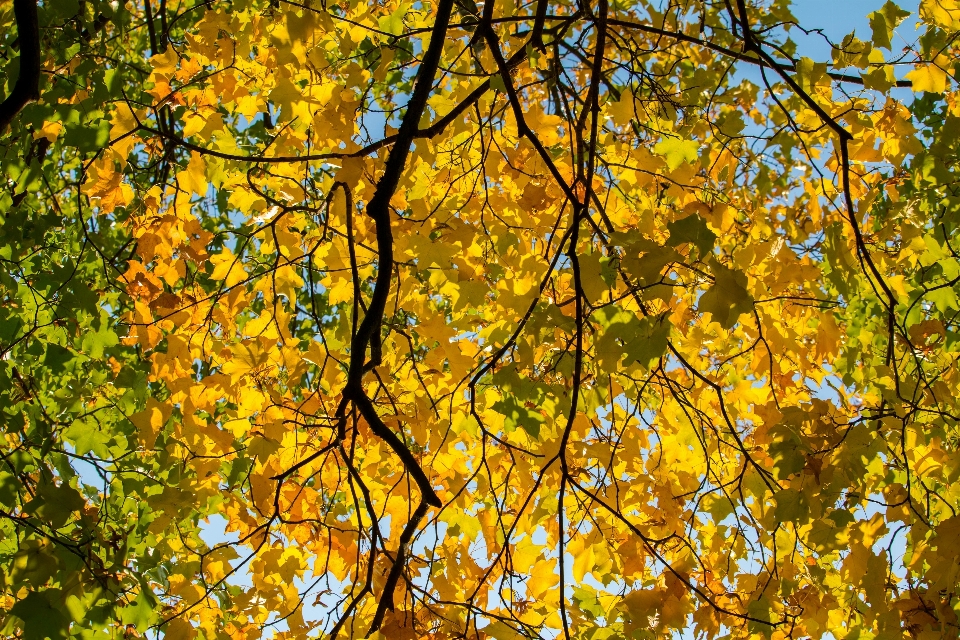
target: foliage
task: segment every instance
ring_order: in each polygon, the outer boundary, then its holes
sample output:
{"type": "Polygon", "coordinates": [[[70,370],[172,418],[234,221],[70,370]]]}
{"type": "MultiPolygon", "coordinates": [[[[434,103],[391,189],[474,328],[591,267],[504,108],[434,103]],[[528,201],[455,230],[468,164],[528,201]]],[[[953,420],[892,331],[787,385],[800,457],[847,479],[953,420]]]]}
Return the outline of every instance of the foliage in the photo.
{"type": "Polygon", "coordinates": [[[832,44],[832,59],[815,61],[796,53],[819,36],[797,25],[787,0],[554,2],[206,0],[197,3],[3,0],[0,228],[0,630],[10,637],[305,638],[660,638],[682,631],[708,637],[956,638],[960,605],[960,300],[960,92],[956,78],[960,6],[955,0],[922,0],[913,14],[890,2],[869,16],[870,30],[832,44]],[[910,43],[894,30],[916,24],[920,39],[910,43]]]}

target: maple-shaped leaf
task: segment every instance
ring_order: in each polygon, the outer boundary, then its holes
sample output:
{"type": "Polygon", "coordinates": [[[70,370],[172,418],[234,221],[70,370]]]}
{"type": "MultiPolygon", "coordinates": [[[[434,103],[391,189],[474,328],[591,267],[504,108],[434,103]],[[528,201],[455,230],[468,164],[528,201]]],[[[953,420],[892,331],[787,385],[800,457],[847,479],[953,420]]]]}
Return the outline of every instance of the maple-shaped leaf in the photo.
{"type": "Polygon", "coordinates": [[[145,584],[141,584],[140,592],[131,604],[125,607],[121,611],[121,617],[124,624],[133,626],[142,634],[157,618],[157,611],[159,603],[154,595],[145,584]]]}
{"type": "Polygon", "coordinates": [[[804,455],[805,449],[798,435],[787,425],[778,425],[769,431],[773,441],[768,448],[770,456],[773,458],[775,471],[778,479],[784,479],[802,470],[807,462],[804,455]]]}
{"type": "Polygon", "coordinates": [[[735,325],[742,314],[749,313],[753,308],[753,298],[746,288],[747,282],[746,275],[741,271],[729,268],[714,261],[712,265],[715,280],[713,284],[701,297],[698,302],[698,308],[701,313],[710,313],[715,321],[725,328],[730,329],[735,325]]]}
{"type": "Polygon", "coordinates": [[[775,514],[776,521],[780,523],[788,522],[792,522],[800,524],[806,520],[808,513],[808,506],[806,497],[802,491],[788,488],[778,492],[773,496],[776,501],[775,514]]]}
{"type": "Polygon", "coordinates": [[[665,158],[667,165],[670,170],[674,170],[685,163],[692,163],[698,159],[699,144],[696,140],[688,139],[684,139],[677,137],[668,137],[657,143],[654,147],[654,151],[659,155],[665,158]]]}
{"type": "Polygon", "coordinates": [[[667,224],[670,235],[668,244],[674,247],[684,243],[690,243],[697,247],[701,258],[707,256],[712,250],[717,237],[707,226],[705,221],[698,215],[694,214],[667,224]]]}
{"type": "Polygon", "coordinates": [[[523,428],[529,435],[535,439],[539,438],[541,425],[544,421],[543,416],[532,407],[520,401],[512,395],[505,395],[502,399],[493,404],[491,408],[504,416],[504,430],[509,433],[518,427],[523,428]]]}
{"type": "Polygon", "coordinates": [[[947,81],[948,75],[946,71],[935,63],[927,63],[919,65],[913,70],[904,75],[905,79],[911,80],[913,91],[920,93],[925,92],[940,94],[944,92],[947,86],[947,81]]]}
{"type": "Polygon", "coordinates": [[[873,34],[872,39],[875,46],[885,48],[889,50],[892,46],[891,40],[894,30],[911,12],[902,9],[892,1],[888,0],[880,9],[869,14],[870,26],[873,34]]]}
{"type": "Polygon", "coordinates": [[[61,607],[52,600],[60,600],[60,591],[55,589],[49,589],[44,591],[33,591],[28,593],[11,607],[10,613],[22,621],[23,635],[24,640],[55,640],[68,637],[69,619],[61,612],[61,607]]]}

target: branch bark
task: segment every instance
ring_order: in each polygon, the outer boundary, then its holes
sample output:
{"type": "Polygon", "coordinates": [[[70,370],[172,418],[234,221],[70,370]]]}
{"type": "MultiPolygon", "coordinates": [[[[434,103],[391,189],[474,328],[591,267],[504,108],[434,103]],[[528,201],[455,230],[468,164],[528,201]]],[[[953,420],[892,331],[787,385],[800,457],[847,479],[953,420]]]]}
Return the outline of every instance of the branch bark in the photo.
{"type": "Polygon", "coordinates": [[[368,308],[351,342],[351,357],[345,394],[357,407],[375,434],[386,442],[400,458],[423,495],[423,500],[430,506],[441,506],[441,502],[415,458],[401,439],[384,424],[363,388],[362,379],[365,372],[380,364],[383,321],[393,275],[393,240],[390,216],[390,201],[397,188],[413,142],[417,135],[419,123],[426,106],[438,68],[453,5],[453,0],[442,0],[438,5],[435,25],[417,77],[416,83],[394,143],[387,158],[385,169],[366,208],[366,214],[374,220],[378,247],[378,270],[374,289],[368,308]],[[371,356],[367,362],[368,348],[371,356]]]}
{"type": "Polygon", "coordinates": [[[41,68],[39,25],[36,0],[14,0],[14,12],[17,25],[20,48],[20,67],[18,77],[13,89],[0,105],[0,134],[4,133],[15,118],[28,102],[40,99],[39,84],[41,68]]]}

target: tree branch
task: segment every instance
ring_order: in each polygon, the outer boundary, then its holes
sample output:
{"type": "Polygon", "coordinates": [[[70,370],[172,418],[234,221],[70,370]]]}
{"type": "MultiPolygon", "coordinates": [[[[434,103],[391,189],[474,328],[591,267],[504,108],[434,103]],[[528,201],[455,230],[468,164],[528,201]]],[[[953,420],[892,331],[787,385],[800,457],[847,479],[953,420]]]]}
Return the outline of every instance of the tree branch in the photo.
{"type": "Polygon", "coordinates": [[[422,60],[416,83],[395,140],[387,159],[385,169],[366,208],[366,213],[375,223],[378,248],[377,278],[368,308],[351,342],[351,353],[345,396],[354,402],[376,435],[385,441],[401,459],[406,469],[418,486],[426,503],[433,506],[441,506],[441,502],[425,474],[403,441],[386,426],[377,414],[374,406],[362,387],[363,372],[380,364],[382,325],[393,273],[393,239],[390,216],[390,201],[397,188],[413,142],[417,136],[419,123],[426,106],[439,65],[454,0],[441,0],[437,8],[436,20],[429,44],[422,60]],[[370,361],[365,360],[370,349],[370,361]]]}
{"type": "Polygon", "coordinates": [[[20,45],[20,64],[19,75],[12,91],[0,105],[0,134],[2,134],[28,102],[40,99],[39,84],[41,67],[39,26],[36,0],[14,0],[14,12],[16,20],[20,45]]]}

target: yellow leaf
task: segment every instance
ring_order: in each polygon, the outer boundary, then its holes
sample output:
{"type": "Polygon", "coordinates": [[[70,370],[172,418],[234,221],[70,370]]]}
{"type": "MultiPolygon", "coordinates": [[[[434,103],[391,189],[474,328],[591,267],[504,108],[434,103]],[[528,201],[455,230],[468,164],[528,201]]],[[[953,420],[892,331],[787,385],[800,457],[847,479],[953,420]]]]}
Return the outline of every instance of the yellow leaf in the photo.
{"type": "Polygon", "coordinates": [[[948,30],[956,30],[960,24],[960,4],[955,0],[922,0],[920,4],[920,16],[926,21],[948,30]]]}
{"type": "Polygon", "coordinates": [[[59,135],[63,130],[63,124],[59,122],[44,121],[43,125],[40,130],[35,131],[33,135],[34,139],[45,138],[50,142],[54,142],[59,135]]]}
{"type": "Polygon", "coordinates": [[[192,640],[196,637],[197,632],[190,623],[182,619],[178,618],[169,622],[163,627],[165,640],[192,640]]]}
{"type": "Polygon", "coordinates": [[[255,340],[247,340],[240,344],[236,344],[231,347],[232,357],[221,367],[223,372],[231,376],[232,383],[236,384],[243,376],[264,366],[269,360],[269,354],[264,352],[260,347],[259,342],[255,340]]]}
{"type": "Polygon", "coordinates": [[[164,426],[171,413],[170,407],[149,396],[144,410],[133,415],[129,418],[138,429],[138,438],[145,449],[153,448],[158,435],[164,426]]]}
{"type": "Polygon", "coordinates": [[[172,46],[166,52],[154,55],[149,59],[155,73],[170,77],[176,69],[178,61],[178,57],[176,52],[172,46]]]}
{"type": "Polygon", "coordinates": [[[101,213],[107,214],[113,212],[117,206],[124,206],[133,199],[133,191],[131,187],[123,182],[123,173],[116,170],[112,156],[106,156],[92,168],[89,174],[88,182],[84,185],[87,195],[96,201],[101,213]]]}
{"type": "Polygon", "coordinates": [[[573,572],[574,579],[579,583],[583,581],[585,575],[593,569],[595,565],[596,555],[592,544],[585,542],[583,538],[579,537],[573,540],[568,546],[568,552],[574,557],[573,572]]]}
{"type": "Polygon", "coordinates": [[[526,584],[529,592],[534,598],[540,598],[558,584],[560,579],[556,567],[555,561],[552,560],[542,559],[534,565],[526,584]]]}
{"type": "Polygon", "coordinates": [[[914,92],[942,93],[946,90],[947,76],[946,72],[934,63],[929,63],[918,67],[905,75],[905,78],[911,80],[913,85],[912,87],[914,92]]]}
{"type": "Polygon", "coordinates": [[[212,279],[225,281],[226,287],[232,287],[246,279],[247,275],[246,271],[242,263],[229,248],[225,247],[221,253],[211,256],[210,263],[214,265],[214,269],[210,276],[212,279]]]}
{"type": "Polygon", "coordinates": [[[191,152],[191,157],[186,170],[178,173],[177,178],[180,187],[184,190],[202,197],[206,195],[208,188],[208,184],[206,178],[206,164],[202,156],[196,152],[191,152]]]}

